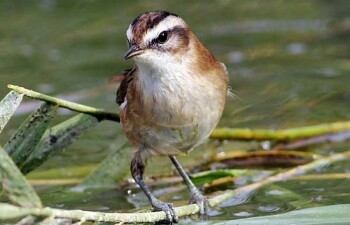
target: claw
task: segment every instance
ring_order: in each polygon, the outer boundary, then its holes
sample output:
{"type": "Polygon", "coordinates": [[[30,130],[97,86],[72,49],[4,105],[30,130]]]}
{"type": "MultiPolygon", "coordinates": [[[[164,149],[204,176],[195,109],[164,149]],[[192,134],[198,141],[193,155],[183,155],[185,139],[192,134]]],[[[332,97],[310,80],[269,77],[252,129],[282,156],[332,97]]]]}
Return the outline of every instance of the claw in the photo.
{"type": "Polygon", "coordinates": [[[196,203],[198,205],[199,209],[199,213],[202,215],[207,215],[208,213],[209,207],[209,203],[207,197],[202,194],[199,191],[195,193],[191,196],[190,203],[196,203]]]}
{"type": "Polygon", "coordinates": [[[153,207],[158,211],[162,211],[166,213],[167,221],[170,224],[174,223],[178,223],[178,216],[176,215],[174,207],[172,203],[167,203],[159,201],[156,201],[152,202],[153,207]]]}

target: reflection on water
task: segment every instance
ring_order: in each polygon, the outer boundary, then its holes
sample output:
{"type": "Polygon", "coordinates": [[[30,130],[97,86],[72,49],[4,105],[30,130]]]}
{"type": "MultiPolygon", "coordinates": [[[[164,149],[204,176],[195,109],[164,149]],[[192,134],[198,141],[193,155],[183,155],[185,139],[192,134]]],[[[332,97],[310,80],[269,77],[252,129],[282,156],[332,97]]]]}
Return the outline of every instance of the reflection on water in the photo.
{"type": "MultiPolygon", "coordinates": [[[[60,1],[50,0],[34,1],[6,0],[0,2],[0,79],[0,93],[2,97],[7,93],[6,84],[13,83],[53,95],[61,95],[65,98],[94,106],[116,111],[114,88],[108,85],[109,79],[120,71],[132,66],[132,62],[124,62],[121,57],[126,49],[125,31],[130,21],[139,13],[155,9],[166,9],[180,14],[190,25],[193,30],[200,38],[228,68],[232,87],[238,97],[228,103],[220,126],[278,128],[292,127],[350,119],[350,48],[349,44],[350,32],[350,2],[346,1],[299,1],[203,1],[191,4],[184,1],[154,1],[150,2],[110,1],[101,3],[97,1],[60,1]]],[[[280,195],[273,200],[270,189],[267,195],[260,193],[252,199],[241,199],[239,206],[223,208],[224,214],[217,217],[222,218],[231,218],[262,215],[320,204],[349,203],[349,196],[341,194],[348,192],[349,181],[343,180],[335,183],[310,183],[296,182],[284,187],[300,194],[294,197],[282,196],[289,200],[281,204],[280,195]],[[319,194],[318,188],[326,190],[319,194]]],[[[121,135],[119,125],[105,122],[91,131],[79,141],[44,165],[42,169],[61,167],[80,166],[96,163],[105,157],[116,145],[116,136],[121,135]]],[[[79,199],[66,192],[53,192],[44,188],[42,195],[48,205],[62,204],[64,208],[81,208],[111,210],[129,209],[127,199],[114,190],[93,193],[87,192],[79,199]]],[[[159,174],[167,172],[171,169],[167,160],[157,160],[157,164],[151,162],[147,174],[159,174]]],[[[1,136],[0,141],[3,145],[24,118],[18,114],[1,136]]],[[[323,154],[345,150],[349,143],[341,143],[330,146],[326,145],[317,147],[317,152],[323,154]]],[[[185,158],[183,163],[191,165],[193,157],[202,157],[203,152],[193,151],[192,157],[185,158]]],[[[24,112],[27,106],[29,111],[35,103],[31,102],[21,106],[24,112]]],[[[187,199],[186,193],[175,194],[178,198],[187,199]]],[[[65,115],[60,115],[55,122],[65,119],[65,115]]],[[[338,170],[349,169],[346,164],[338,170]]]]}

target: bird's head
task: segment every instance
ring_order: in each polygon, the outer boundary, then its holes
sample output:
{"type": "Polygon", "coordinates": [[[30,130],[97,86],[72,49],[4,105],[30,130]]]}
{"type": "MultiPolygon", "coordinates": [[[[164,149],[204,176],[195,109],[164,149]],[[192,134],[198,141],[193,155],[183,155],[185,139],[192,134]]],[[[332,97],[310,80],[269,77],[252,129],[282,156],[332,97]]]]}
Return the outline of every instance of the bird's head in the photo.
{"type": "Polygon", "coordinates": [[[147,12],[136,17],[132,23],[130,24],[126,34],[129,48],[124,56],[124,59],[128,59],[133,58],[136,63],[151,64],[164,62],[165,60],[172,61],[175,59],[181,60],[181,58],[189,48],[190,37],[191,37],[189,28],[182,18],[177,15],[164,11],[154,11],[150,12],[147,12]]]}

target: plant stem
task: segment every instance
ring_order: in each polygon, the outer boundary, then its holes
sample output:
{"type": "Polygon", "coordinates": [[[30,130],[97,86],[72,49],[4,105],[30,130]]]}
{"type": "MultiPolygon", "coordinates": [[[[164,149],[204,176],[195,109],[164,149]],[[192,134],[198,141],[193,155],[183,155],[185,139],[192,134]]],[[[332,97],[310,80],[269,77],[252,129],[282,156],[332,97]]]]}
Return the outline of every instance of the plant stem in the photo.
{"type": "Polygon", "coordinates": [[[50,96],[37,92],[18,86],[9,84],[8,87],[9,88],[17,92],[25,95],[32,98],[37,99],[57,105],[60,107],[83,113],[89,114],[96,117],[100,120],[109,120],[113,121],[120,122],[119,115],[115,113],[106,111],[105,110],[92,107],[57,98],[50,96]]]}
{"type": "Polygon", "coordinates": [[[309,137],[342,131],[346,130],[350,130],[350,121],[345,121],[341,122],[322,124],[312,126],[308,126],[296,128],[275,130],[259,129],[234,128],[218,128],[214,130],[210,137],[213,139],[242,139],[249,140],[253,139],[258,140],[277,140],[281,141],[286,140],[291,140],[301,138],[309,137]]]}

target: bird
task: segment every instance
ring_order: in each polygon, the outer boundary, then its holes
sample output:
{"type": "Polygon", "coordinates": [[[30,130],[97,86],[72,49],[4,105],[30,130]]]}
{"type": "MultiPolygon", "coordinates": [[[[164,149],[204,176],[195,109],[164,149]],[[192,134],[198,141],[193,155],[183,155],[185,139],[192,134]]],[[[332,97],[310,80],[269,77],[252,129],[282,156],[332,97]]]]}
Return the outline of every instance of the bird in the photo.
{"type": "Polygon", "coordinates": [[[133,149],[130,169],[132,177],[146,195],[155,210],[165,212],[168,223],[177,223],[178,219],[172,203],[162,202],[155,197],[145,183],[143,177],[145,168],[149,158],[156,156],[164,156],[169,158],[185,182],[191,194],[191,203],[197,203],[200,214],[206,214],[209,206],[208,200],[193,183],[175,156],[186,155],[207,139],[218,123],[222,115],[230,88],[228,87],[229,77],[225,65],[217,60],[213,55],[199,40],[184,20],[176,14],[165,11],[150,11],[137,16],[129,26],[126,33],[128,48],[124,56],[124,60],[133,59],[135,66],[131,69],[126,70],[120,75],[123,77],[117,90],[116,101],[119,107],[121,126],[133,149]]]}

